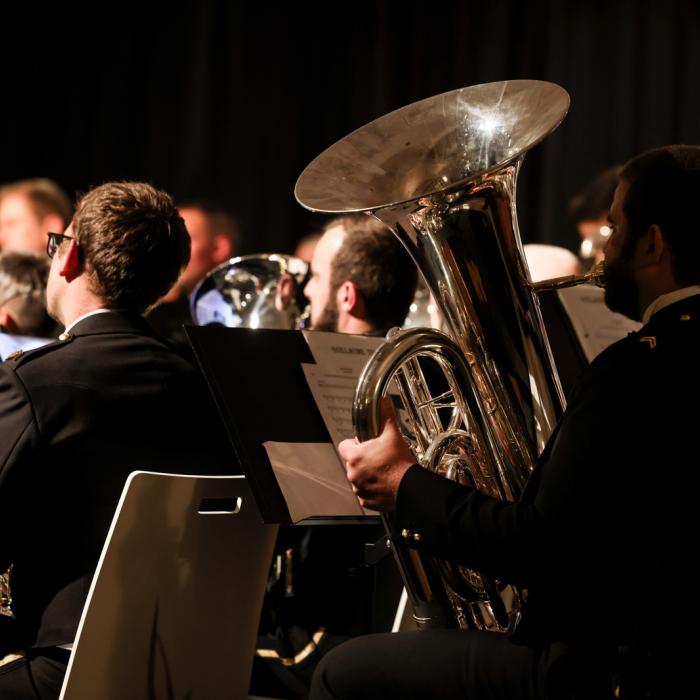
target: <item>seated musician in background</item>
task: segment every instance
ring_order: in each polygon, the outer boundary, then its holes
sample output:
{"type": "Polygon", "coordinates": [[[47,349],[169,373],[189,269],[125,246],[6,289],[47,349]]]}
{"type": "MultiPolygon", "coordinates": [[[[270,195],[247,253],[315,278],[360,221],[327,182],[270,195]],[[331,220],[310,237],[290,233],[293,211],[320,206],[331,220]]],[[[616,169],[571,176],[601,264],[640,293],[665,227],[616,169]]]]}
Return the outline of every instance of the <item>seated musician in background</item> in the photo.
{"type": "Polygon", "coordinates": [[[51,259],[47,288],[48,311],[65,329],[59,341],[21,354],[0,365],[0,573],[10,569],[11,609],[5,605],[0,616],[0,697],[4,700],[57,698],[89,585],[127,475],[135,469],[181,473],[230,473],[234,471],[228,442],[202,376],[192,362],[156,337],[141,314],[172,286],[189,260],[189,236],[170,196],[142,183],[109,183],[95,188],[82,198],[66,234],[49,233],[47,251],[51,259]]]}
{"type": "Polygon", "coordinates": [[[54,335],[55,323],[47,314],[45,293],[49,267],[46,257],[13,252],[0,253],[0,332],[24,336],[47,338],[54,335]]]}
{"type": "Polygon", "coordinates": [[[189,262],[175,284],[166,295],[148,312],[147,317],[154,329],[170,341],[189,347],[182,325],[193,323],[189,306],[189,297],[196,286],[209,272],[220,264],[232,258],[239,245],[240,234],[237,222],[223,206],[211,201],[202,200],[189,202],[179,206],[179,212],[183,219],[191,242],[191,253],[189,262]]]}
{"type": "MultiPolygon", "coordinates": [[[[370,630],[373,576],[364,563],[364,544],[376,542],[384,530],[379,526],[318,525],[281,527],[276,550],[281,565],[271,580],[264,605],[259,646],[255,662],[251,693],[290,698],[306,697],[312,672],[321,655],[339,642],[370,630]]],[[[338,217],[328,222],[313,254],[310,279],[305,289],[311,308],[311,327],[316,330],[384,336],[391,327],[402,325],[415,292],[417,269],[398,240],[380,221],[363,214],[338,217]]]]}
{"type": "Polygon", "coordinates": [[[0,250],[5,252],[12,251],[27,253],[44,254],[47,232],[52,231],[62,233],[71,219],[72,209],[70,199],[57,183],[47,178],[36,178],[6,184],[0,188],[0,250]]]}
{"type": "Polygon", "coordinates": [[[587,268],[604,259],[604,253],[605,245],[610,234],[607,218],[609,205],[617,185],[621,166],[614,165],[600,172],[578,193],[568,203],[567,209],[570,220],[574,223],[581,240],[579,254],[583,264],[587,268]]]}
{"type": "Polygon", "coordinates": [[[681,592],[676,613],[657,603],[678,581],[683,592],[696,546],[694,521],[697,460],[697,398],[700,394],[700,248],[696,204],[700,191],[700,146],[670,146],[641,154],[623,167],[608,218],[612,233],[606,248],[606,304],[645,325],[599,355],[584,373],[564,416],[541,457],[519,503],[501,502],[420,468],[388,415],[380,437],[362,444],[347,440],[338,447],[347,464],[347,474],[363,506],[395,512],[396,539],[516,584],[528,591],[522,620],[513,635],[449,629],[359,638],[337,648],[323,660],[314,677],[311,698],[612,698],[615,684],[621,698],[684,697],[677,689],[694,670],[683,655],[680,626],[694,629],[698,618],[693,603],[681,592]]]}
{"type": "Polygon", "coordinates": [[[323,234],[315,248],[311,264],[311,276],[304,291],[311,304],[311,325],[313,329],[347,333],[384,336],[391,327],[402,326],[415,292],[417,273],[415,266],[399,241],[384,224],[364,214],[342,216],[332,220],[325,226],[323,234]]]}

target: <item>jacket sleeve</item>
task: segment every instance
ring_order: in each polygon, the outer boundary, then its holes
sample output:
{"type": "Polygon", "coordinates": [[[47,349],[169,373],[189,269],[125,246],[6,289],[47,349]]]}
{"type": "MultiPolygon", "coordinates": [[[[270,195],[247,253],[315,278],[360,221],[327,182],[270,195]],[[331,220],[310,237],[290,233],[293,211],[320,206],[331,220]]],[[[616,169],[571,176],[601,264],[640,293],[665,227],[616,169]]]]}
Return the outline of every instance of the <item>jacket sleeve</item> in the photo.
{"type": "Polygon", "coordinates": [[[603,493],[600,480],[602,472],[608,485],[615,482],[614,473],[624,461],[620,445],[629,445],[626,433],[634,432],[634,411],[630,409],[629,388],[621,386],[615,372],[594,370],[581,386],[562,420],[553,442],[545,452],[546,460],[538,464],[523,497],[516,503],[503,502],[414,466],[404,475],[398,492],[394,536],[412,546],[422,548],[440,557],[456,561],[488,574],[502,576],[515,583],[527,583],[532,571],[538,570],[544,561],[553,562],[564,549],[580,546],[586,547],[604,535],[617,499],[615,487],[603,493]]]}
{"type": "Polygon", "coordinates": [[[0,570],[3,572],[12,559],[13,544],[17,539],[23,517],[27,516],[28,501],[21,496],[31,482],[31,457],[38,445],[39,436],[31,405],[25,388],[11,365],[0,362],[0,532],[3,536],[0,540],[0,570]]]}

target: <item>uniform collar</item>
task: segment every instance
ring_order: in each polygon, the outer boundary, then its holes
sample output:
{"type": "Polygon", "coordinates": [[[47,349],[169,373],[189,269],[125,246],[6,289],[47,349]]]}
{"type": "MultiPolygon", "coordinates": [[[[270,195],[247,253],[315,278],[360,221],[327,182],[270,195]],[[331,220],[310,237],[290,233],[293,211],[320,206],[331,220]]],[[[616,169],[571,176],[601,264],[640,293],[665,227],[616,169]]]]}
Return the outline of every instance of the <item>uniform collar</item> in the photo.
{"type": "Polygon", "coordinates": [[[646,325],[654,314],[666,307],[682,300],[696,295],[700,295],[700,285],[694,285],[675,290],[669,293],[661,295],[654,300],[646,309],[643,315],[642,324],[646,325]]]}
{"type": "Polygon", "coordinates": [[[151,327],[143,317],[137,313],[118,310],[108,310],[110,313],[90,313],[70,325],[70,331],[63,334],[68,337],[107,333],[123,332],[128,333],[153,334],[151,327]]]}
{"type": "Polygon", "coordinates": [[[65,328],[64,333],[69,334],[72,329],[78,324],[82,322],[83,320],[95,315],[106,313],[109,313],[114,310],[103,308],[99,308],[91,311],[81,316],[76,319],[65,328]]]}

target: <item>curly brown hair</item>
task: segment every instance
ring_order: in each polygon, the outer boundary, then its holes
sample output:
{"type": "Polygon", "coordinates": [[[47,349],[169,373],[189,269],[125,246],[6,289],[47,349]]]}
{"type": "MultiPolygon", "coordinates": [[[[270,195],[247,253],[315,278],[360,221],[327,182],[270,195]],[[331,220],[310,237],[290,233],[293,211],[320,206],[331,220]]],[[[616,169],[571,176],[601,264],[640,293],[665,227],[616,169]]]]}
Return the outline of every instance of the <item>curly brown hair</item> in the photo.
{"type": "Polygon", "coordinates": [[[77,241],[87,269],[93,276],[93,291],[105,300],[110,307],[143,313],[170,289],[190,259],[190,237],[172,199],[168,194],[146,183],[128,182],[105,183],[91,190],[78,202],[72,224],[74,237],[77,241]]]}

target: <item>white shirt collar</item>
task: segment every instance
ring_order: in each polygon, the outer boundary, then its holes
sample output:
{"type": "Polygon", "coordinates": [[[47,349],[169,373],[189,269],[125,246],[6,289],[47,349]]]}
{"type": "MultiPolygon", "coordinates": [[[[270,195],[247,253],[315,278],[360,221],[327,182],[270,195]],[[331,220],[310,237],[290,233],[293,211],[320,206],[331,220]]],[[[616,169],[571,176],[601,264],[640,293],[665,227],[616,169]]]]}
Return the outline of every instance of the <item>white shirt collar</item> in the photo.
{"type": "Polygon", "coordinates": [[[654,314],[663,308],[688,297],[700,294],[700,285],[692,285],[694,286],[685,287],[666,294],[660,295],[648,306],[644,312],[642,322],[645,326],[654,314]]]}

